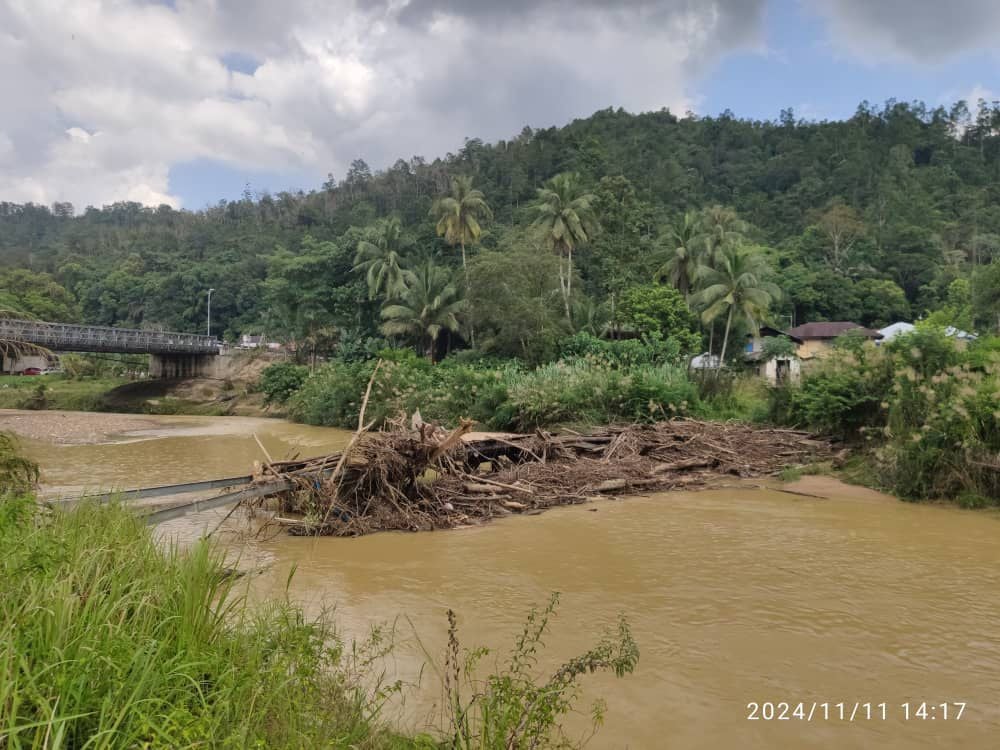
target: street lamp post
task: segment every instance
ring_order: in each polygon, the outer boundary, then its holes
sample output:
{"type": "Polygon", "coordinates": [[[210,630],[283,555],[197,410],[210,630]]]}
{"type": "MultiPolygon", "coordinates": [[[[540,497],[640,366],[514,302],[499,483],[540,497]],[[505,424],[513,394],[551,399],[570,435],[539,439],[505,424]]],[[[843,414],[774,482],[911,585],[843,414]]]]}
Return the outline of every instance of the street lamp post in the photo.
{"type": "Polygon", "coordinates": [[[207,309],[207,335],[211,337],[211,294],[215,291],[213,287],[208,290],[207,309]]]}

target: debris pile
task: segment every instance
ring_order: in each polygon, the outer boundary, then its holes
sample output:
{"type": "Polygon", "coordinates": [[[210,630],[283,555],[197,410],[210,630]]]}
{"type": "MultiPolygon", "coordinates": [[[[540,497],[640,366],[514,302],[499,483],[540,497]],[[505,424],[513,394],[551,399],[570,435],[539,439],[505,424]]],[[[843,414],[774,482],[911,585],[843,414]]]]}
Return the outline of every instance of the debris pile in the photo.
{"type": "Polygon", "coordinates": [[[431,530],[473,524],[513,513],[535,513],[554,506],[586,502],[600,496],[705,487],[724,477],[752,478],[774,475],[787,467],[830,458],[830,444],[802,431],[683,419],[642,426],[607,427],[586,435],[576,433],[519,435],[470,432],[471,422],[449,431],[423,423],[413,430],[397,425],[387,432],[357,434],[345,451],[302,462],[269,462],[260,468],[258,483],[282,481],[278,519],[291,533],[354,536],[382,530],[431,530]]]}

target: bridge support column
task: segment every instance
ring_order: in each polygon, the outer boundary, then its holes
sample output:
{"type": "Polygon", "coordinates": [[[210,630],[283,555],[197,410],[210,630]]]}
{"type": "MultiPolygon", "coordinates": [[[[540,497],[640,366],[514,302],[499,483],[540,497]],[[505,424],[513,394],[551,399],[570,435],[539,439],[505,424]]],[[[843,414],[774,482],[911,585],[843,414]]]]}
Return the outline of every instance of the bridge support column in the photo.
{"type": "Polygon", "coordinates": [[[211,355],[197,354],[149,354],[150,363],[149,374],[151,378],[160,379],[174,379],[204,377],[213,375],[215,357],[211,355]]]}

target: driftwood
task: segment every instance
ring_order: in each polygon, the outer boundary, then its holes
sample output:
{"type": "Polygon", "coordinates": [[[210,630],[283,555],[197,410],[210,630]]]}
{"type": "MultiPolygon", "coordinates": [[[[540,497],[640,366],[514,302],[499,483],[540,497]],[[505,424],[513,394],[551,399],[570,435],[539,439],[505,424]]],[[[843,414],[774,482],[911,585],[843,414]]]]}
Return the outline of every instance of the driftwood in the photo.
{"type": "Polygon", "coordinates": [[[279,496],[279,517],[290,533],[353,536],[381,530],[427,530],[471,525],[512,513],[533,514],[553,506],[582,503],[603,495],[697,488],[718,484],[720,477],[771,477],[787,467],[831,457],[830,444],[796,430],[757,428],[743,424],[674,420],[651,425],[602,428],[589,435],[536,433],[531,435],[469,434],[470,421],[450,431],[424,423],[409,425],[397,424],[389,431],[369,433],[362,422],[345,451],[303,461],[271,461],[259,467],[258,481],[289,480],[296,488],[279,496]]]}

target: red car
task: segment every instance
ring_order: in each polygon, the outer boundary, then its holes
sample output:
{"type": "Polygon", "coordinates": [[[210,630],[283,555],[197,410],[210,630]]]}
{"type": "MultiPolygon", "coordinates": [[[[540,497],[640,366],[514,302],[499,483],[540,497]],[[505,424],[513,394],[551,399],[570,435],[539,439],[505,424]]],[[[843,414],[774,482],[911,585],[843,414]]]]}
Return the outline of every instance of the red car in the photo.
{"type": "Polygon", "coordinates": [[[36,367],[28,367],[23,370],[21,374],[27,376],[36,376],[41,374],[41,369],[36,367]]]}

